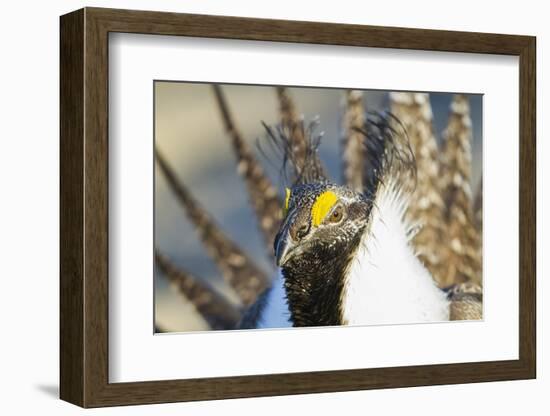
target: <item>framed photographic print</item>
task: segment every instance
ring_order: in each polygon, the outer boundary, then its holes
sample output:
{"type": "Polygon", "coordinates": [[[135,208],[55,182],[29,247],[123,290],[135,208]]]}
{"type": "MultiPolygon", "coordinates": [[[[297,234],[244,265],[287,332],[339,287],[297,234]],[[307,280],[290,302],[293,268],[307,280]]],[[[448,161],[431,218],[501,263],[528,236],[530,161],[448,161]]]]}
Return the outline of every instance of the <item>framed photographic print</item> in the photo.
{"type": "Polygon", "coordinates": [[[89,8],[61,16],[61,398],[84,407],[138,404],[535,378],[536,373],[535,294],[535,37],[89,8]]]}

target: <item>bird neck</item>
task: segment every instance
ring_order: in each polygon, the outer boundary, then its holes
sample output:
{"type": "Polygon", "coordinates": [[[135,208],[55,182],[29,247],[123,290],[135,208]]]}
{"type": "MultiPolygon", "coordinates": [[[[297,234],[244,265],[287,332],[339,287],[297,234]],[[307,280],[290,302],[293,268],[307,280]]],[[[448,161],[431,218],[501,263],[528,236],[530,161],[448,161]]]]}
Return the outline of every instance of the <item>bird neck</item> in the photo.
{"type": "Polygon", "coordinates": [[[341,301],[342,323],[353,325],[383,324],[388,323],[394,324],[405,323],[448,320],[448,302],[446,296],[436,285],[431,275],[420,261],[411,245],[411,240],[414,234],[415,225],[406,220],[405,212],[409,202],[408,195],[401,193],[398,187],[389,182],[382,185],[378,190],[369,225],[364,232],[345,276],[341,301]]]}
{"type": "Polygon", "coordinates": [[[284,284],[291,320],[294,326],[328,326],[339,325],[343,323],[342,299],[344,292],[345,281],[344,277],[361,239],[360,233],[338,256],[327,258],[321,250],[301,256],[298,264],[293,264],[281,270],[284,280],[284,284]]]}

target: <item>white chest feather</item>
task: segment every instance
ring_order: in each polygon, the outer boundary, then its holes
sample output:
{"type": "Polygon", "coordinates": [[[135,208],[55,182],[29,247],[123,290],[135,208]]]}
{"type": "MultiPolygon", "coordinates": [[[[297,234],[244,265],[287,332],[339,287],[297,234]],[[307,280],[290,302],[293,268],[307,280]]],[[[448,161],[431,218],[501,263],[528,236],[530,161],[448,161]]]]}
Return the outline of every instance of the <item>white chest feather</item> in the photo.
{"type": "Polygon", "coordinates": [[[373,210],[371,223],[362,240],[347,274],[342,303],[344,322],[351,325],[390,324],[443,321],[449,320],[449,305],[445,294],[437,288],[432,277],[416,256],[410,244],[411,226],[404,221],[405,201],[393,186],[389,185],[379,193],[373,210]]]}

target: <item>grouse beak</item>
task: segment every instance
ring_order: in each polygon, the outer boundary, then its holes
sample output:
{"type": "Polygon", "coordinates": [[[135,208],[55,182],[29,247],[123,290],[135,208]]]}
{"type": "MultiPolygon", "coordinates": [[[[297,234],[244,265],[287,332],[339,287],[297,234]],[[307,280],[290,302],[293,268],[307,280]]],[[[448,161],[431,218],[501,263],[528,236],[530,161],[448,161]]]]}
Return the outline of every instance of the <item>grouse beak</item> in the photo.
{"type": "Polygon", "coordinates": [[[275,242],[275,254],[277,266],[281,267],[291,258],[294,253],[295,246],[294,242],[290,236],[288,230],[288,225],[283,227],[283,228],[277,236],[275,242]]]}
{"type": "Polygon", "coordinates": [[[293,250],[293,245],[291,241],[287,238],[283,239],[279,239],[277,245],[275,255],[276,253],[276,258],[277,266],[282,267],[290,258],[293,250]]]}

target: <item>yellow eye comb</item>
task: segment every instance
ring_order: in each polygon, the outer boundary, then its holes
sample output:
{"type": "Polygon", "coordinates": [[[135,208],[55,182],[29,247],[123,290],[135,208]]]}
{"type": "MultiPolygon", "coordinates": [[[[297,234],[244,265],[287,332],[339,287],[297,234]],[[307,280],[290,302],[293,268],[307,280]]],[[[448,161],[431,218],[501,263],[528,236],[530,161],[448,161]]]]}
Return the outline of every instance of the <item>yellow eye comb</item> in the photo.
{"type": "Polygon", "coordinates": [[[319,226],[322,222],[331,209],[337,202],[338,198],[334,192],[330,191],[326,191],[318,196],[315,201],[312,207],[311,212],[312,222],[313,226],[319,226]]]}
{"type": "Polygon", "coordinates": [[[283,209],[283,217],[286,216],[286,215],[288,211],[289,202],[291,194],[291,192],[289,188],[285,188],[286,195],[283,209]]]}

